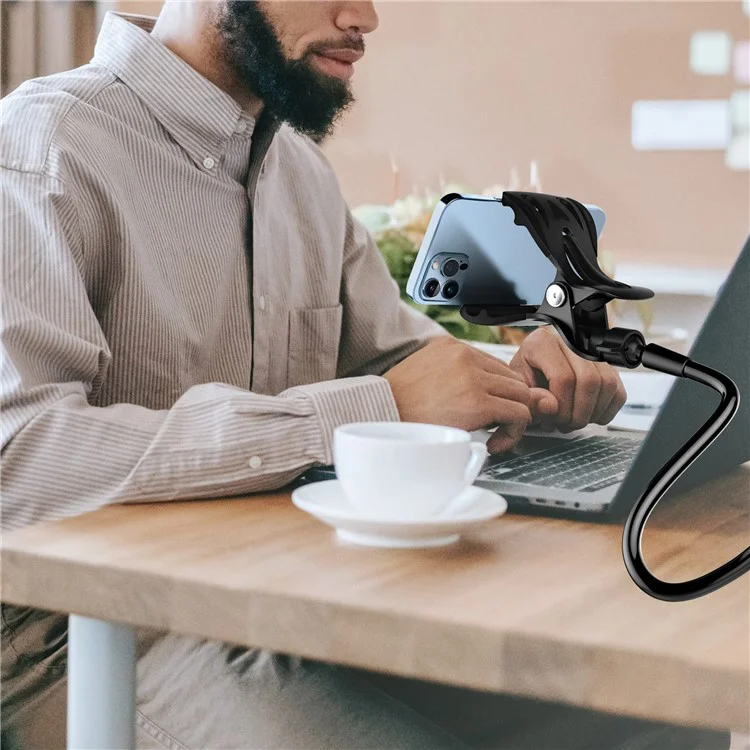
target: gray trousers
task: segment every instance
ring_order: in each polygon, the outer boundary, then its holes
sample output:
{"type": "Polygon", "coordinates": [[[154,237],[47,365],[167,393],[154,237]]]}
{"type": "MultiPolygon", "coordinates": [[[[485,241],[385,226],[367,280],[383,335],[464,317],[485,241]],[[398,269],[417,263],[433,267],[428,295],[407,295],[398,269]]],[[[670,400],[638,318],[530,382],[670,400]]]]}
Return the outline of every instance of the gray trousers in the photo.
{"type": "MultiPolygon", "coordinates": [[[[357,671],[273,653],[168,634],[142,632],[139,643],[137,703],[137,741],[139,749],[200,750],[227,748],[352,750],[362,748],[395,750],[487,748],[510,750],[728,750],[730,733],[675,727],[557,705],[357,671]]],[[[3,747],[14,750],[64,747],[65,701],[66,617],[3,605],[2,659],[3,747]]]]}

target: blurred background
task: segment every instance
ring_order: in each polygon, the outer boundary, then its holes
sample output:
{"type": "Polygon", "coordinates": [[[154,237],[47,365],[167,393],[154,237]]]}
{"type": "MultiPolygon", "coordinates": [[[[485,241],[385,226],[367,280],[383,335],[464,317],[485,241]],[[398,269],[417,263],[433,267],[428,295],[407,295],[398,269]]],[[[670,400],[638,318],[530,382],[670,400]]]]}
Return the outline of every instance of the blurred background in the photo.
{"type": "MultiPolygon", "coordinates": [[[[539,189],[600,205],[609,217],[601,242],[603,263],[623,281],[650,286],[658,292],[656,307],[619,313],[660,329],[660,334],[691,337],[750,231],[749,42],[750,6],[740,0],[701,2],[379,2],[380,28],[367,39],[368,50],[353,79],[358,102],[323,147],[338,174],[345,197],[372,230],[397,277],[436,198],[448,188],[492,195],[506,189],[539,189]]],[[[25,79],[84,64],[91,56],[99,22],[107,10],[157,15],[161,2],[28,1],[2,0],[2,94],[7,93],[25,79]]]]}

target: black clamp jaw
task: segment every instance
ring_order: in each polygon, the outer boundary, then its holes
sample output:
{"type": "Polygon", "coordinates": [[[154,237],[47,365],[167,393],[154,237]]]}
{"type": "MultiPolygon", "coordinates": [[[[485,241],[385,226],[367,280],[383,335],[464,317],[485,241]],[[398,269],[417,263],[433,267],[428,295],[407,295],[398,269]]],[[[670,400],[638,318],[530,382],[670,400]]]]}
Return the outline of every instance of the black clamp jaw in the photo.
{"type": "Polygon", "coordinates": [[[526,320],[537,320],[554,325],[568,346],[583,358],[631,368],[639,366],[646,343],[639,331],[608,327],[606,304],[613,299],[643,300],[653,297],[653,291],[615,281],[602,272],[597,263],[597,232],[592,216],[583,205],[574,199],[544,194],[506,191],[498,201],[514,210],[514,223],[527,229],[538,246],[558,270],[555,279],[547,289],[544,301],[537,307],[504,307],[490,304],[462,306],[460,313],[466,321],[483,325],[505,325],[526,320]]]}

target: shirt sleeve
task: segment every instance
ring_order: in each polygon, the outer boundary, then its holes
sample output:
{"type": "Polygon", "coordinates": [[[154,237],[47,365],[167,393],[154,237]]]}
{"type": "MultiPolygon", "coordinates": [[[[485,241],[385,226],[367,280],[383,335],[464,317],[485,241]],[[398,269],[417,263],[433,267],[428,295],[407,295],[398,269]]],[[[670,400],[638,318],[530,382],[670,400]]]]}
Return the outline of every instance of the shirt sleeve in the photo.
{"type": "Polygon", "coordinates": [[[74,197],[57,178],[0,168],[0,217],[3,229],[2,256],[3,290],[0,320],[3,496],[2,527],[9,530],[33,522],[84,512],[108,503],[216,497],[274,489],[283,486],[311,465],[332,463],[332,431],[343,422],[399,419],[387,380],[369,375],[295,387],[275,396],[263,396],[227,384],[211,383],[191,387],[167,410],[152,410],[131,402],[100,407],[91,403],[107,374],[112,354],[86,289],[86,262],[74,197]]]}
{"type": "Polygon", "coordinates": [[[340,350],[338,373],[340,377],[369,374],[381,375],[404,358],[421,348],[432,338],[447,334],[445,329],[401,300],[398,285],[392,277],[372,237],[365,227],[346,210],[346,241],[341,298],[343,305],[342,339],[340,350]]]}

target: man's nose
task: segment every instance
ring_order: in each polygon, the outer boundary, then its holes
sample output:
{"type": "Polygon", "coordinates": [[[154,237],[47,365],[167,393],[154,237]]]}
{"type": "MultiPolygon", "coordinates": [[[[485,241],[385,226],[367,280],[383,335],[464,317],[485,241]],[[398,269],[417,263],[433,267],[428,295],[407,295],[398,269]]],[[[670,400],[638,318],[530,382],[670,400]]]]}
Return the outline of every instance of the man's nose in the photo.
{"type": "Polygon", "coordinates": [[[374,7],[374,3],[370,1],[360,0],[354,0],[350,2],[342,2],[336,20],[337,27],[344,31],[356,30],[362,34],[367,34],[375,30],[378,25],[378,17],[374,7]]]}

